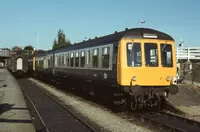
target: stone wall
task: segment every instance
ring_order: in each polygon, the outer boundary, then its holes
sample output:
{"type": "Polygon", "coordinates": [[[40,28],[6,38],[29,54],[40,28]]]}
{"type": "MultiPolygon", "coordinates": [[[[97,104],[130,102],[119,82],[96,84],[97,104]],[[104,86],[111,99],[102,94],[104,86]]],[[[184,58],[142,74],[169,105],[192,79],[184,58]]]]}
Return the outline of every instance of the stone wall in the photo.
{"type": "Polygon", "coordinates": [[[190,62],[184,62],[186,63],[181,63],[180,66],[179,75],[180,73],[180,78],[182,78],[186,80],[198,82],[200,82],[200,62],[196,63],[192,62],[194,63],[190,62]]]}

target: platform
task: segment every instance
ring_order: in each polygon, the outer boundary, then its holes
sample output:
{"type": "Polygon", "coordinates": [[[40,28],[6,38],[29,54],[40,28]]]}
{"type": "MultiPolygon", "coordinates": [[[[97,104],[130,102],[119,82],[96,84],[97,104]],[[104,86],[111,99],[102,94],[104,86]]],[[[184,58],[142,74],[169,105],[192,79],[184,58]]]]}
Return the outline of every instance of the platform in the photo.
{"type": "Polygon", "coordinates": [[[0,69],[0,131],[2,132],[6,131],[7,132],[35,132],[35,129],[33,124],[32,123],[31,117],[26,104],[21,90],[17,82],[13,76],[5,69],[0,69]]]}

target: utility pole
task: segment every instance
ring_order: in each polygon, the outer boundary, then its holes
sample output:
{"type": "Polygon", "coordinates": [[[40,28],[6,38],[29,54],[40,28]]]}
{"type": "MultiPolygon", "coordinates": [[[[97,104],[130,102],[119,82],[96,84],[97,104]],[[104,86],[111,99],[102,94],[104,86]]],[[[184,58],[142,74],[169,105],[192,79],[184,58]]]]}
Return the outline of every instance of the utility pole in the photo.
{"type": "Polygon", "coordinates": [[[38,50],[39,40],[39,33],[37,29],[36,36],[36,50],[38,50]]]}

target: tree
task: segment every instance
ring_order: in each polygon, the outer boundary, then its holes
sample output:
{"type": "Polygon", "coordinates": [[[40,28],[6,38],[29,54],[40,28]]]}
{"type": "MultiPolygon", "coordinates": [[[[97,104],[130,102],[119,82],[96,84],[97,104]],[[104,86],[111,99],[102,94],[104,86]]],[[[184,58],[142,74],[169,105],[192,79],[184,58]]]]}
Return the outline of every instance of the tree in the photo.
{"type": "Polygon", "coordinates": [[[60,28],[57,35],[57,39],[54,39],[53,46],[52,48],[55,49],[68,46],[72,44],[71,43],[70,40],[66,39],[66,37],[62,30],[60,28]]]}
{"type": "Polygon", "coordinates": [[[33,46],[29,45],[27,46],[25,46],[23,50],[25,54],[26,53],[28,54],[31,55],[29,54],[34,54],[34,50],[33,46]]]}
{"type": "Polygon", "coordinates": [[[24,50],[30,51],[33,51],[34,50],[33,46],[29,45],[27,46],[26,47],[25,45],[24,50]]]}
{"type": "Polygon", "coordinates": [[[13,48],[12,46],[12,51],[17,52],[23,50],[18,46],[14,46],[13,48]]]}
{"type": "Polygon", "coordinates": [[[54,39],[53,48],[51,49],[56,49],[58,44],[56,39],[54,39]]]}

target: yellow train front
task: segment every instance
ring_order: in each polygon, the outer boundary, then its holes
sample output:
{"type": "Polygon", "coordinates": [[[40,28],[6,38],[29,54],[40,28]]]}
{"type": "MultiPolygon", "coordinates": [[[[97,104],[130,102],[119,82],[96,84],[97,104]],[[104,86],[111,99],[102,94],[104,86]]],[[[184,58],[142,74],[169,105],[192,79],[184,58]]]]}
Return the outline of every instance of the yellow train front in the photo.
{"type": "Polygon", "coordinates": [[[118,84],[122,86],[124,91],[130,96],[129,102],[132,109],[147,107],[160,107],[162,98],[167,98],[169,93],[174,94],[178,93],[178,88],[172,84],[174,75],[176,77],[176,62],[174,41],[173,38],[166,34],[158,31],[143,30],[139,29],[141,30],[137,33],[133,34],[126,34],[124,38],[121,39],[118,48],[118,53],[117,76],[117,80],[118,84]]]}

